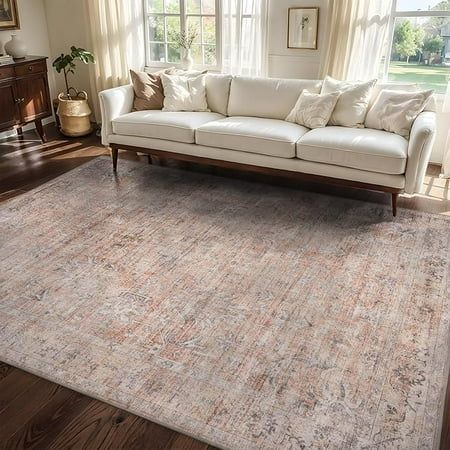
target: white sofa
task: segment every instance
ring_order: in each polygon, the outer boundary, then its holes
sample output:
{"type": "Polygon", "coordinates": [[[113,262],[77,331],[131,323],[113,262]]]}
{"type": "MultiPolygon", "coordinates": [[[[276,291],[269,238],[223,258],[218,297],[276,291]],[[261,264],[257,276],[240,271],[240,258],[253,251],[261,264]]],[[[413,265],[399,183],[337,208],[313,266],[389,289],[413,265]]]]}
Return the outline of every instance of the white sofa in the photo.
{"type": "MultiPolygon", "coordinates": [[[[295,104],[302,90],[320,92],[322,81],[238,77],[211,74],[207,76],[207,101],[211,112],[178,112],[146,111],[132,112],[134,94],[132,86],[128,85],[104,91],[99,94],[102,116],[102,143],[112,149],[114,171],[117,167],[118,149],[138,151],[147,154],[266,173],[343,184],[355,187],[382,191],[392,193],[393,211],[395,216],[397,195],[401,193],[413,194],[419,191],[423,182],[435,135],[436,120],[434,111],[425,111],[418,116],[414,123],[409,141],[398,135],[383,131],[365,128],[349,128],[330,126],[325,128],[312,130],[284,120],[295,104]]],[[[373,100],[383,86],[378,84],[374,89],[373,100]]]]}

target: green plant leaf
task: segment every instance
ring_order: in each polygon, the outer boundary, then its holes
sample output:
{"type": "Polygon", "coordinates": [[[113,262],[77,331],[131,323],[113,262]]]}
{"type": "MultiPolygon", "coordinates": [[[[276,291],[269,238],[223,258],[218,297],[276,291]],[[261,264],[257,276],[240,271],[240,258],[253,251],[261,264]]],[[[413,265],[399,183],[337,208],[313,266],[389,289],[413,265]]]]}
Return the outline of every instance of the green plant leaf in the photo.
{"type": "Polygon", "coordinates": [[[70,47],[71,53],[69,54],[62,54],[57,58],[53,62],[53,66],[59,74],[64,70],[74,73],[76,66],[74,63],[75,60],[78,60],[85,64],[95,63],[95,59],[94,55],[90,52],[82,48],[78,48],[74,46],[70,47]]]}
{"type": "Polygon", "coordinates": [[[54,60],[52,64],[56,71],[59,73],[63,72],[65,76],[66,88],[66,93],[69,90],[67,78],[67,74],[75,74],[76,66],[75,61],[80,61],[85,64],[95,63],[95,59],[94,55],[90,52],[82,48],[71,46],[69,54],[62,54],[54,60]]]}

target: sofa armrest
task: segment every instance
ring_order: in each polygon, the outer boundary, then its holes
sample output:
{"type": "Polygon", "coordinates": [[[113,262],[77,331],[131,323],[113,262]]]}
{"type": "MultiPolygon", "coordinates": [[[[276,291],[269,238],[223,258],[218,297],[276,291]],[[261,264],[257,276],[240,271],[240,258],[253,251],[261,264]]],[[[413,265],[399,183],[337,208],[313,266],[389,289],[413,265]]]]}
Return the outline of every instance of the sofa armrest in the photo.
{"type": "Polygon", "coordinates": [[[99,97],[102,120],[102,145],[109,146],[109,135],[113,133],[112,126],[112,121],[116,118],[120,116],[131,112],[133,107],[134,95],[133,85],[125,85],[123,86],[105,90],[99,93],[99,97]]]}
{"type": "Polygon", "coordinates": [[[405,177],[405,193],[412,194],[419,192],[422,186],[430,157],[436,134],[436,113],[427,111],[420,114],[416,119],[413,124],[411,132],[408,150],[408,156],[405,177]]]}

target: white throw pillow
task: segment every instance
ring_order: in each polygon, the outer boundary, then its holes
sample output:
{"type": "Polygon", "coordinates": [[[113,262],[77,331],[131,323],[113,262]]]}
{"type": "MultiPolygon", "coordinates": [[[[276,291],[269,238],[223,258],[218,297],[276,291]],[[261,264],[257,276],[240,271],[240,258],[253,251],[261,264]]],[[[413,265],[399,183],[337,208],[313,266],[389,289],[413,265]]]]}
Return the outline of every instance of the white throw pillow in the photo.
{"type": "Polygon", "coordinates": [[[161,74],[161,78],[164,90],[164,105],[162,111],[209,111],[206,96],[206,74],[194,76],[188,75],[175,75],[161,74]]]}
{"type": "Polygon", "coordinates": [[[286,118],[286,121],[296,123],[312,129],[325,127],[329,121],[340,95],[339,91],[327,94],[319,94],[311,93],[307,90],[304,90],[301,94],[294,107],[286,118]]]}
{"type": "Polygon", "coordinates": [[[353,82],[339,81],[327,76],[323,82],[321,94],[327,94],[333,92],[341,92],[340,96],[330,120],[329,125],[349,127],[358,127],[363,128],[365,119],[371,96],[372,91],[377,81],[376,79],[366,82],[353,82]]]}
{"type": "Polygon", "coordinates": [[[414,121],[421,112],[423,112],[433,94],[433,90],[412,92],[389,90],[382,90],[367,114],[365,123],[366,127],[370,128],[383,130],[395,133],[404,137],[408,138],[414,121]]]}

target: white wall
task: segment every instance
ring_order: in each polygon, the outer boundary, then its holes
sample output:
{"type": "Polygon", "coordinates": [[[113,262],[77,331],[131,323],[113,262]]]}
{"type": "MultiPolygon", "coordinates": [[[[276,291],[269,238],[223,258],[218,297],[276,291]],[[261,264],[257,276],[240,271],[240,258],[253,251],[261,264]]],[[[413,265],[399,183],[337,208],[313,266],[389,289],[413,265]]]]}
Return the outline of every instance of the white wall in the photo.
{"type": "MultiPolygon", "coordinates": [[[[62,53],[69,53],[71,45],[89,50],[88,33],[84,17],[83,6],[84,2],[77,0],[43,0],[45,5],[50,45],[50,53],[52,61],[62,53]]],[[[69,85],[79,90],[84,90],[90,95],[90,85],[89,70],[88,66],[80,62],[76,62],[77,67],[74,75],[69,74],[69,85]]],[[[64,76],[55,72],[56,89],[58,93],[65,91],[64,76]]]]}
{"type": "MultiPolygon", "coordinates": [[[[20,23],[20,30],[12,30],[0,31],[1,52],[3,52],[3,45],[10,40],[10,35],[13,33],[17,34],[26,44],[28,49],[28,54],[42,56],[50,56],[50,44],[47,29],[47,22],[44,4],[44,0],[18,0],[18,7],[20,23]]],[[[49,75],[49,82],[51,94],[55,95],[56,92],[54,75],[51,66],[51,60],[47,60],[49,75]]],[[[15,134],[15,131],[8,131],[4,133],[0,133],[0,138],[15,134]]],[[[25,129],[32,127],[34,125],[28,125],[25,129]]]]}
{"type": "Polygon", "coordinates": [[[323,53],[323,44],[326,34],[327,11],[325,7],[326,0],[270,0],[269,7],[269,75],[273,77],[296,78],[305,78],[314,79],[318,78],[320,64],[323,53]],[[287,48],[287,38],[288,8],[293,7],[301,7],[303,6],[319,7],[319,25],[318,50],[291,49],[287,48]]]}

